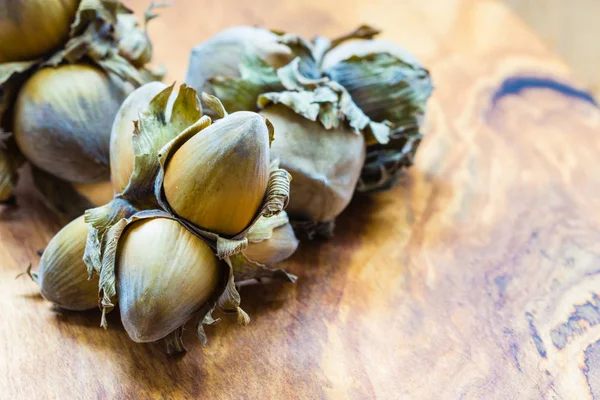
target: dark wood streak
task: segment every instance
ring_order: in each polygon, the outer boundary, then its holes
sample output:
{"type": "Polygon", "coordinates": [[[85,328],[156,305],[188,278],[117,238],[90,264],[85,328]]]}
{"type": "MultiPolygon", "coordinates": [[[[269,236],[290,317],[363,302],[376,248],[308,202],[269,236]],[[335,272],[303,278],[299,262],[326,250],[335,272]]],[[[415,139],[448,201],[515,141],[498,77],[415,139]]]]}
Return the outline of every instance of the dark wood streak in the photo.
{"type": "Polygon", "coordinates": [[[519,95],[522,91],[530,89],[547,89],[555,91],[562,95],[571,97],[585,101],[597,106],[597,102],[591,94],[583,90],[574,87],[568,83],[557,81],[554,77],[538,76],[525,76],[517,76],[506,78],[494,94],[491,101],[494,105],[502,98],[509,95],[519,95]]]}
{"type": "Polygon", "coordinates": [[[590,392],[594,400],[600,399],[600,339],[588,346],[584,352],[585,356],[585,365],[582,370],[586,377],[590,392]]]}
{"type": "Polygon", "coordinates": [[[600,297],[596,294],[594,294],[591,300],[583,304],[574,306],[575,309],[566,322],[558,326],[551,331],[551,336],[554,346],[562,350],[572,339],[586,331],[586,327],[591,327],[600,324],[600,297]]]}
{"type": "Polygon", "coordinates": [[[534,318],[532,314],[528,312],[525,315],[528,321],[530,334],[535,344],[536,348],[538,352],[541,357],[546,358],[547,354],[545,346],[534,323],[534,318]]]}

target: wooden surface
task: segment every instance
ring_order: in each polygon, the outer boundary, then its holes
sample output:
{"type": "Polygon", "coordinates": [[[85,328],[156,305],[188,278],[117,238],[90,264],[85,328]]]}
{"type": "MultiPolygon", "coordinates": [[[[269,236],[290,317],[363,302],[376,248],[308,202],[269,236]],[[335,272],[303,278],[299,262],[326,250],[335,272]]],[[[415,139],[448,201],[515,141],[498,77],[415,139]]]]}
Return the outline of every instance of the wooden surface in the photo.
{"type": "MultiPolygon", "coordinates": [[[[108,332],[98,328],[99,313],[57,313],[37,293],[34,283],[14,276],[37,258],[36,253],[60,226],[24,181],[20,189],[20,208],[0,211],[0,398],[125,398],[184,398],[515,399],[600,399],[600,111],[572,78],[567,67],[510,12],[496,1],[425,0],[334,1],[258,0],[251,3],[181,0],[150,25],[157,57],[169,66],[169,80],[183,77],[190,47],[229,24],[264,24],[305,34],[337,35],[365,21],[379,25],[387,37],[406,45],[430,67],[437,87],[430,105],[427,134],[409,178],[391,192],[355,199],[338,224],[337,236],[328,243],[302,243],[295,257],[285,265],[300,278],[297,284],[242,287],[243,307],[253,320],[245,329],[228,320],[206,330],[210,341],[204,349],[194,339],[193,328],[185,332],[189,353],[182,358],[167,358],[160,346],[133,344],[120,325],[117,312],[110,315],[108,332]]],[[[143,1],[130,2],[138,12],[146,7],[143,1]]]]}
{"type": "Polygon", "coordinates": [[[537,34],[543,39],[562,57],[566,60],[573,69],[585,82],[586,88],[595,94],[596,98],[600,98],[600,51],[596,51],[598,37],[600,37],[600,25],[597,21],[600,17],[600,1],[593,0],[502,0],[507,4],[534,29],[537,34]]]}

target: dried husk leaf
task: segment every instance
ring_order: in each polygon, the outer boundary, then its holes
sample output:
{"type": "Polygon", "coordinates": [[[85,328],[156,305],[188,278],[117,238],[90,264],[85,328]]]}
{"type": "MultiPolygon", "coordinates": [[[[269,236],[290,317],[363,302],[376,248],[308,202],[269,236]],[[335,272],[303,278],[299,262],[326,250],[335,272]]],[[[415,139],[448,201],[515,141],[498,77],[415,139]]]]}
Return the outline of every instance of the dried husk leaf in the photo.
{"type": "Polygon", "coordinates": [[[83,259],[88,269],[90,276],[95,273],[100,273],[102,268],[102,260],[105,243],[105,236],[109,229],[120,220],[130,217],[139,211],[126,200],[117,196],[109,203],[103,206],[86,210],[84,215],[86,223],[88,223],[88,232],[85,251],[83,259]]]}
{"type": "Polygon", "coordinates": [[[94,207],[98,207],[108,203],[112,200],[114,193],[110,181],[96,183],[80,184],[73,184],[62,180],[46,172],[35,167],[32,167],[32,173],[34,184],[43,197],[47,205],[55,211],[66,222],[83,215],[86,210],[94,207]]]}
{"type": "Polygon", "coordinates": [[[252,279],[271,278],[295,283],[296,277],[281,269],[274,269],[266,266],[285,260],[293,254],[298,246],[298,242],[291,227],[287,214],[284,211],[274,216],[270,217],[261,216],[248,232],[247,237],[249,243],[245,250],[231,257],[231,262],[236,282],[252,279]]]}
{"type": "Polygon", "coordinates": [[[293,178],[291,184],[290,203],[287,208],[287,212],[293,220],[327,223],[337,217],[350,201],[360,174],[365,154],[365,143],[363,135],[357,134],[344,123],[335,128],[327,129],[320,123],[309,120],[282,104],[267,106],[261,113],[273,123],[277,136],[271,147],[271,157],[280,159],[282,168],[290,172],[293,178]]]}
{"type": "Polygon", "coordinates": [[[117,22],[115,28],[115,37],[118,43],[118,47],[119,55],[126,59],[133,65],[138,68],[142,76],[146,82],[150,80],[160,80],[165,76],[164,66],[157,70],[152,70],[145,68],[145,65],[151,61],[153,53],[152,43],[148,34],[148,22],[159,16],[153,11],[157,8],[169,6],[173,4],[169,2],[151,2],[144,14],[143,29],[138,25],[138,21],[135,15],[125,12],[121,12],[117,14],[117,22]],[[143,75],[150,75],[147,78],[143,75]]]}
{"type": "MultiPolygon", "coordinates": [[[[168,87],[163,82],[150,82],[140,87],[131,93],[121,105],[112,125],[110,140],[110,159],[111,179],[116,193],[122,193],[128,185],[133,174],[135,157],[133,143],[133,139],[135,128],[135,123],[139,118],[140,113],[147,110],[152,99],[168,87]]],[[[173,104],[179,91],[171,90],[164,112],[166,121],[170,120],[173,104]]]]}
{"type": "Polygon", "coordinates": [[[131,85],[91,65],[77,64],[37,70],[22,87],[16,100],[13,125],[15,138],[20,149],[30,162],[42,169],[64,180],[72,182],[95,182],[109,179],[109,138],[112,119],[116,114],[121,103],[133,89],[131,85]]]}
{"type": "Polygon", "coordinates": [[[260,95],[257,101],[259,107],[264,108],[272,104],[283,104],[298,114],[311,121],[318,121],[327,129],[338,128],[345,122],[350,125],[356,133],[364,133],[367,137],[373,136],[381,143],[387,143],[391,130],[387,122],[375,122],[365,115],[359,107],[355,104],[347,91],[339,83],[327,81],[315,81],[305,84],[298,80],[296,86],[302,86],[308,89],[266,93],[260,95]]]}
{"type": "Polygon", "coordinates": [[[65,309],[78,311],[96,308],[98,304],[97,298],[98,278],[89,279],[86,267],[82,260],[86,240],[87,226],[82,215],[67,225],[55,235],[46,248],[41,258],[39,269],[37,273],[37,279],[42,295],[48,300],[65,309]]]}
{"type": "Polygon", "coordinates": [[[118,14],[115,28],[116,32],[115,34],[118,39],[118,50],[120,55],[131,62],[136,67],[141,68],[152,59],[152,45],[146,31],[139,28],[138,24],[138,20],[136,16],[132,14],[118,14]]]}
{"type": "Polygon", "coordinates": [[[389,121],[393,128],[390,142],[372,141],[368,149],[367,159],[358,190],[363,191],[381,190],[390,187],[405,168],[411,165],[421,137],[419,132],[426,108],[426,103],[432,92],[433,86],[428,72],[415,57],[403,48],[393,43],[377,40],[364,40],[345,43],[327,53],[323,62],[324,73],[347,89],[355,103],[374,121],[389,121]]]}
{"type": "Polygon", "coordinates": [[[193,49],[190,58],[190,64],[185,81],[199,92],[206,92],[222,99],[229,112],[254,110],[257,95],[262,92],[274,90],[278,87],[275,70],[291,61],[293,56],[289,48],[282,44],[278,43],[279,34],[257,27],[238,26],[224,30],[193,49]],[[266,89],[260,89],[264,85],[266,89]]]}
{"type": "Polygon", "coordinates": [[[161,339],[181,327],[211,299],[220,282],[227,276],[228,265],[219,261],[208,246],[199,238],[188,231],[176,221],[168,218],[151,218],[131,223],[120,237],[117,254],[118,292],[119,306],[124,327],[132,339],[137,342],[151,342],[161,339]]]}
{"type": "Polygon", "coordinates": [[[177,137],[182,135],[186,137],[196,133],[210,125],[210,119],[202,115],[201,107],[195,91],[185,85],[182,85],[169,114],[168,109],[169,101],[174,84],[162,91],[151,100],[147,110],[140,113],[138,122],[135,126],[133,138],[133,145],[135,157],[133,174],[127,187],[120,196],[132,202],[149,208],[156,205],[156,201],[154,197],[154,184],[158,173],[161,168],[160,150],[177,137]]]}
{"type": "Polygon", "coordinates": [[[43,65],[56,66],[63,62],[75,63],[85,57],[106,70],[133,84],[137,87],[147,82],[149,78],[153,79],[152,75],[145,74],[134,55],[124,53],[125,57],[119,53],[119,42],[123,42],[125,38],[117,36],[115,28],[119,14],[129,14],[130,10],[126,8],[118,1],[81,0],[75,21],[71,27],[70,38],[63,49],[52,55],[43,65]]]}

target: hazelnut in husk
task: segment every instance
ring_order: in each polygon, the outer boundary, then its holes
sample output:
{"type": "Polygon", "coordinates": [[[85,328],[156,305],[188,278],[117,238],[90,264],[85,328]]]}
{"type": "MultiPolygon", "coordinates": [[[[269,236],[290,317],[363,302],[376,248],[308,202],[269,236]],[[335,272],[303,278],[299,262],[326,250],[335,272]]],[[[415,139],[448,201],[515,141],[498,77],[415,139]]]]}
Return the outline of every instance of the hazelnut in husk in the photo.
{"type": "Polygon", "coordinates": [[[27,159],[36,166],[66,181],[79,183],[105,180],[109,179],[109,148],[111,123],[121,104],[133,87],[116,76],[107,73],[91,65],[65,65],[55,68],[43,68],[35,73],[20,90],[15,106],[14,121],[14,133],[17,144],[27,159]]]}

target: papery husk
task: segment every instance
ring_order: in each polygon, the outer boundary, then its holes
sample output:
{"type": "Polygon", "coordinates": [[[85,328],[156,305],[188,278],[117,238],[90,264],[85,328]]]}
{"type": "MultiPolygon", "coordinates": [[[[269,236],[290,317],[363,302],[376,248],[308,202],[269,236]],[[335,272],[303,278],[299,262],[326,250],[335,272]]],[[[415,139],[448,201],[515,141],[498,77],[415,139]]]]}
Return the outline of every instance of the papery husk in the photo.
{"type": "Polygon", "coordinates": [[[348,90],[354,102],[374,121],[389,121],[393,127],[389,144],[371,141],[367,153],[367,158],[357,190],[364,192],[387,189],[395,182],[404,169],[412,165],[415,154],[422,137],[420,129],[426,110],[426,103],[432,92],[433,86],[428,72],[415,57],[402,47],[390,42],[378,40],[356,40],[341,44],[326,53],[322,65],[325,75],[338,82],[348,90]]]}
{"type": "Polygon", "coordinates": [[[137,16],[123,12],[117,13],[117,22],[115,28],[115,36],[118,43],[119,54],[126,59],[133,65],[138,68],[142,68],[151,61],[153,49],[148,33],[148,23],[159,15],[153,12],[156,8],[169,6],[173,3],[167,2],[151,2],[144,14],[143,29],[139,26],[137,16]]]}
{"type": "Polygon", "coordinates": [[[227,277],[228,266],[214,255],[211,248],[176,221],[168,218],[150,218],[131,223],[120,237],[116,258],[117,282],[117,289],[122,322],[131,339],[137,342],[153,342],[163,338],[172,332],[181,327],[211,299],[218,287],[227,277]]]}
{"type": "Polygon", "coordinates": [[[376,122],[367,117],[352,100],[348,92],[340,85],[325,78],[309,78],[303,70],[314,68],[318,63],[315,53],[318,49],[292,35],[285,39],[294,46],[296,53],[302,55],[277,72],[287,91],[261,94],[258,99],[258,104],[262,109],[261,114],[271,120],[278,135],[272,146],[271,157],[280,159],[282,166],[292,174],[291,200],[287,210],[297,231],[309,239],[317,237],[326,238],[333,236],[334,220],[348,205],[356,187],[365,158],[365,137],[372,137],[385,144],[389,140],[390,128],[387,122],[376,122]]]}
{"type": "Polygon", "coordinates": [[[116,31],[115,35],[118,41],[118,47],[119,55],[130,61],[132,65],[138,68],[142,67],[147,63],[151,61],[152,55],[152,45],[146,31],[139,28],[137,16],[131,14],[119,14],[117,17],[116,31]]]}
{"type": "Polygon", "coordinates": [[[251,280],[260,281],[263,277],[291,282],[296,282],[296,276],[288,273],[283,269],[269,267],[286,259],[294,253],[298,246],[298,241],[291,226],[286,211],[282,212],[269,218],[260,217],[247,233],[248,245],[245,250],[231,257],[231,262],[236,283],[251,280]]]}
{"type": "MultiPolygon", "coordinates": [[[[279,90],[280,86],[275,70],[291,61],[294,56],[288,47],[278,42],[280,34],[258,27],[239,26],[226,29],[193,48],[190,58],[190,64],[185,81],[199,92],[205,92],[222,99],[225,107],[229,112],[256,110],[256,97],[261,93],[269,91],[279,90]]],[[[214,117],[211,110],[207,110],[210,116],[214,117]]]]}
{"type": "Polygon", "coordinates": [[[96,182],[109,179],[109,148],[111,123],[125,97],[133,90],[132,86],[113,75],[109,75],[97,67],[83,64],[61,66],[56,68],[44,68],[36,72],[22,87],[16,101],[14,116],[14,135],[20,149],[29,161],[38,167],[64,180],[72,182],[96,182]]]}
{"type": "MultiPolygon", "coordinates": [[[[144,67],[140,66],[135,54],[124,53],[120,52],[119,44],[125,41],[125,37],[119,37],[118,34],[124,34],[122,28],[118,33],[116,27],[119,15],[132,13],[120,1],[110,0],[81,0],[75,20],[71,26],[70,38],[63,49],[54,54],[41,65],[55,66],[64,62],[75,63],[85,57],[106,71],[116,75],[137,87],[151,80],[161,79],[161,75],[148,74],[149,70],[144,67]]],[[[136,34],[134,30],[139,30],[138,26],[130,26],[125,32],[132,35],[136,34]]]]}
{"type": "Polygon", "coordinates": [[[67,222],[84,214],[87,209],[101,206],[110,202],[114,195],[112,185],[110,181],[94,183],[75,184],[64,181],[38,168],[33,166],[31,168],[34,184],[42,196],[48,206],[60,216],[63,222],[67,222]]]}
{"type": "MultiPolygon", "coordinates": [[[[133,137],[135,129],[135,123],[139,118],[139,114],[147,109],[152,99],[168,86],[161,82],[150,82],[140,87],[131,93],[121,105],[112,125],[110,140],[110,161],[111,179],[116,193],[120,193],[124,191],[129,183],[134,169],[134,160],[133,137]]],[[[173,104],[178,92],[174,90],[170,93],[169,102],[165,107],[165,119],[169,121],[173,104]]]]}
{"type": "Polygon", "coordinates": [[[251,229],[248,234],[249,245],[243,253],[249,260],[266,265],[271,265],[282,261],[290,257],[297,249],[299,242],[295,235],[286,212],[282,212],[276,216],[269,218],[261,218],[251,229]],[[259,229],[263,229],[262,233],[259,229]]]}
{"type": "Polygon", "coordinates": [[[98,277],[89,277],[86,267],[82,260],[86,240],[87,226],[82,215],[67,225],[55,235],[42,254],[38,271],[29,273],[37,282],[44,297],[64,309],[79,311],[96,308],[98,304],[98,277]]]}

